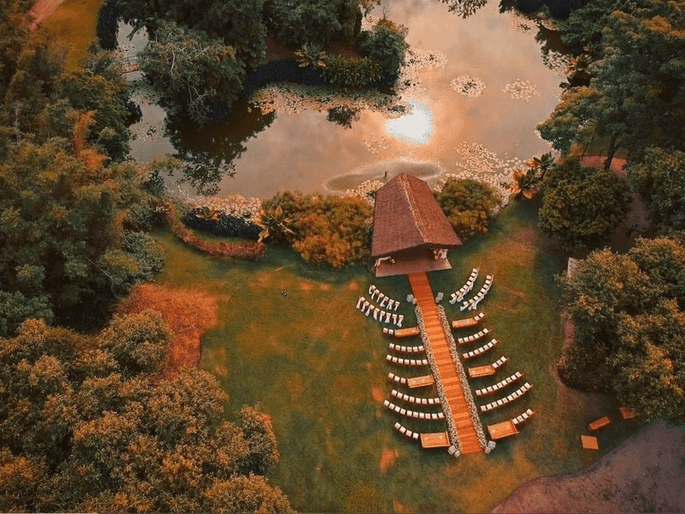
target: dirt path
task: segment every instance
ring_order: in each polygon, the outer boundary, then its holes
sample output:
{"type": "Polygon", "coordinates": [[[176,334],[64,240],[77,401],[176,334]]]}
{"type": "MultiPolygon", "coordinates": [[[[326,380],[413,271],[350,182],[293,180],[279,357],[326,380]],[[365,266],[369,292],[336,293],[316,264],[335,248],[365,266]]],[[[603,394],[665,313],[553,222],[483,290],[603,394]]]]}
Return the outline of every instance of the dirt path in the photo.
{"type": "Polygon", "coordinates": [[[524,484],[495,508],[492,512],[545,512],[549,513],[566,512],[685,512],[685,427],[669,425],[659,420],[624,442],[617,448],[589,467],[577,473],[555,477],[543,477],[524,484]]]}
{"type": "Polygon", "coordinates": [[[37,0],[29,12],[30,15],[33,16],[33,21],[30,26],[30,30],[34,30],[51,16],[61,4],[64,0],[37,0]]]}

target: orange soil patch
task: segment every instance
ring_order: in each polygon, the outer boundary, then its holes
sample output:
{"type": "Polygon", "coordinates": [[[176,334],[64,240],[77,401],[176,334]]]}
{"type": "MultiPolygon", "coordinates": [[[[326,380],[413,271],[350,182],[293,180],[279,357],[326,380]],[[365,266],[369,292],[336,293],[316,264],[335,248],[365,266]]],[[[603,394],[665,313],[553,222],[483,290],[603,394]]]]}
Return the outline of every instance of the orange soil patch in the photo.
{"type": "Polygon", "coordinates": [[[394,465],[397,461],[399,457],[399,450],[396,449],[394,450],[383,449],[380,462],[380,471],[383,473],[388,469],[394,465]]]}
{"type": "Polygon", "coordinates": [[[175,339],[169,342],[167,346],[167,357],[164,368],[164,377],[170,379],[176,376],[183,366],[194,367],[199,365],[201,353],[201,337],[206,331],[217,323],[217,302],[216,298],[206,293],[183,289],[169,289],[150,284],[144,284],[135,288],[129,297],[120,304],[118,310],[119,314],[139,313],[147,309],[158,310],[175,335],[175,339]]]}
{"type": "Polygon", "coordinates": [[[359,288],[359,284],[355,282],[351,282],[348,286],[348,289],[351,290],[358,290],[359,288]]]}
{"type": "Polygon", "coordinates": [[[384,399],[384,395],[383,391],[379,388],[373,388],[372,391],[372,396],[374,400],[375,401],[381,403],[384,399]]]}
{"type": "Polygon", "coordinates": [[[300,284],[300,289],[304,291],[311,291],[313,287],[311,283],[305,282],[304,282],[300,284]]]}
{"type": "Polygon", "coordinates": [[[320,290],[325,291],[329,291],[331,288],[332,287],[328,284],[320,284],[320,290]]]}

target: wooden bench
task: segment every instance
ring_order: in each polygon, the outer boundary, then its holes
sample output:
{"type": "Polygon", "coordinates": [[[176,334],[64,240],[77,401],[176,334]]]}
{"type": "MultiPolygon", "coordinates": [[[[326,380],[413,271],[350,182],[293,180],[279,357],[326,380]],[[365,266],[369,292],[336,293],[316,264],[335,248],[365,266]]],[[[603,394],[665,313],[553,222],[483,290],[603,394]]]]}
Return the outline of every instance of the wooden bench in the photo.
{"type": "Polygon", "coordinates": [[[506,420],[506,421],[492,425],[488,425],[488,432],[492,440],[496,440],[520,433],[517,429],[515,424],[510,420],[506,420]]]}
{"type": "Polygon", "coordinates": [[[485,366],[472,367],[468,368],[468,373],[470,378],[477,378],[481,377],[494,375],[496,371],[492,365],[483,365],[485,366]]]}
{"type": "Polygon", "coordinates": [[[623,420],[627,420],[635,418],[636,414],[626,407],[620,405],[619,410],[623,420]]]}
{"type": "Polygon", "coordinates": [[[599,450],[597,438],[593,436],[591,436],[581,435],[581,443],[583,448],[586,449],[599,450]]]}
{"type": "Polygon", "coordinates": [[[610,424],[611,422],[608,416],[605,416],[601,418],[594,421],[589,424],[589,430],[594,431],[604,427],[610,424]]]}
{"type": "Polygon", "coordinates": [[[397,338],[401,338],[415,336],[420,334],[420,330],[419,327],[409,327],[411,328],[398,329],[394,330],[394,334],[393,335],[397,338]]]}
{"type": "Polygon", "coordinates": [[[429,386],[434,384],[434,379],[432,375],[424,375],[426,376],[415,377],[407,379],[407,384],[410,389],[429,386]]]}

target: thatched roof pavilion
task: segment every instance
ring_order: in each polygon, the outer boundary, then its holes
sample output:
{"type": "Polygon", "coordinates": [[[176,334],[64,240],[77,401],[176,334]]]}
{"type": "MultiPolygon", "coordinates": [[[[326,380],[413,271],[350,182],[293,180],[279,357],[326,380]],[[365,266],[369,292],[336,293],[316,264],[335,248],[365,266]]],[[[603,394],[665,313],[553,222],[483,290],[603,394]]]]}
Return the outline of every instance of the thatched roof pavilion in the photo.
{"type": "Polygon", "coordinates": [[[377,277],[414,273],[420,271],[431,271],[452,268],[447,258],[448,249],[459,247],[462,243],[454,231],[426,182],[409,174],[400,173],[377,191],[375,204],[372,247],[371,255],[374,260],[373,269],[377,277]]]}

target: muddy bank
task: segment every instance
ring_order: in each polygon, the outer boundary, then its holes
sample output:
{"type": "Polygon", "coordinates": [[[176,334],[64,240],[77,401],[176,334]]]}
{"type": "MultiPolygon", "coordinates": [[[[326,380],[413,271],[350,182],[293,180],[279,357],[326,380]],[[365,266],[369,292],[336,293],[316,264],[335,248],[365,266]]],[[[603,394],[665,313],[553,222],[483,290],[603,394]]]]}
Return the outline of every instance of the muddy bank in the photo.
{"type": "Polygon", "coordinates": [[[577,473],[555,477],[543,477],[525,484],[496,507],[494,512],[685,512],[685,427],[669,425],[661,420],[650,425],[591,466],[577,473]]]}

